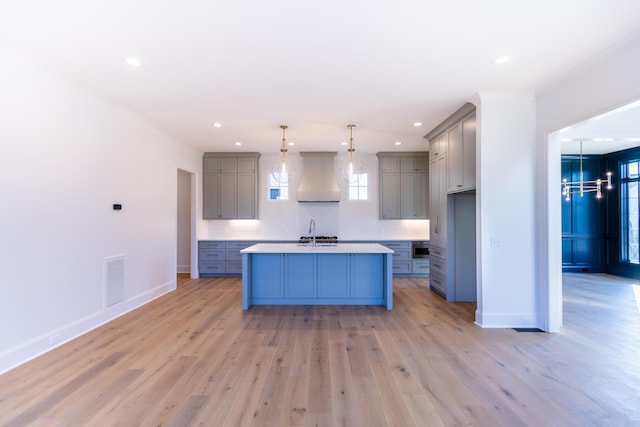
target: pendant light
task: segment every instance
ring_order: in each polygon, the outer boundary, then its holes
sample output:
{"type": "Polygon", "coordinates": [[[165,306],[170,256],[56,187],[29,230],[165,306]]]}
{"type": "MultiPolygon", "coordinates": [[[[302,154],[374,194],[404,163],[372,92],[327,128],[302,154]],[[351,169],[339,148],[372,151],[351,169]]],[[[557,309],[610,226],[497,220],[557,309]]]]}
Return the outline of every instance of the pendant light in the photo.
{"type": "Polygon", "coordinates": [[[287,183],[289,179],[295,176],[295,172],[287,164],[287,154],[288,150],[286,142],[286,130],[289,128],[284,124],[279,126],[282,131],[282,138],[280,150],[280,155],[279,162],[273,167],[272,171],[272,175],[274,179],[278,182],[282,184],[287,183]]]}
{"type": "Polygon", "coordinates": [[[287,154],[288,150],[286,147],[286,140],[285,133],[287,128],[288,130],[288,125],[279,125],[282,130],[282,144],[280,150],[281,153],[280,157],[281,165],[280,172],[283,176],[287,174],[286,163],[286,152],[287,154]]]}
{"type": "Polygon", "coordinates": [[[353,140],[353,128],[357,126],[354,124],[350,124],[346,127],[349,128],[349,139],[347,153],[348,151],[348,157],[347,161],[342,163],[340,169],[341,179],[347,181],[349,186],[358,185],[359,180],[363,178],[364,170],[362,164],[358,163],[357,158],[355,160],[353,153],[356,152],[353,140]]]}
{"type": "Polygon", "coordinates": [[[354,124],[350,124],[346,126],[349,128],[350,132],[348,152],[349,154],[348,166],[349,176],[353,175],[354,168],[353,165],[353,153],[355,150],[353,143],[353,137],[352,133],[355,126],[354,124]]]}

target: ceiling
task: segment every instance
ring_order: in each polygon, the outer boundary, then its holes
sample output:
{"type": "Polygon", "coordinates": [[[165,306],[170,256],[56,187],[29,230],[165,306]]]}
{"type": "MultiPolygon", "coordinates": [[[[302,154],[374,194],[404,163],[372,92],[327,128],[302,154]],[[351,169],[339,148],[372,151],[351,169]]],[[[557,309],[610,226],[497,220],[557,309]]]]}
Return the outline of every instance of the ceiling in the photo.
{"type": "Polygon", "coordinates": [[[287,141],[295,143],[291,151],[340,151],[348,137],[347,123],[356,124],[353,135],[357,152],[427,150],[423,136],[480,90],[537,89],[640,29],[640,3],[636,0],[540,0],[532,3],[507,0],[462,0],[450,1],[414,0],[326,0],[318,3],[295,0],[256,1],[84,0],[17,0],[0,2],[0,37],[7,45],[117,105],[144,118],[155,127],[203,151],[241,151],[278,152],[282,136],[280,124],[288,124],[287,141]],[[499,66],[492,61],[500,55],[509,55],[512,61],[499,66]],[[124,62],[129,55],[139,58],[141,67],[133,67],[124,62]]]}
{"type": "Polygon", "coordinates": [[[562,130],[559,134],[561,142],[561,150],[563,154],[580,154],[580,142],[582,142],[582,154],[605,154],[630,148],[640,146],[640,100],[597,116],[583,122],[562,130]]]}

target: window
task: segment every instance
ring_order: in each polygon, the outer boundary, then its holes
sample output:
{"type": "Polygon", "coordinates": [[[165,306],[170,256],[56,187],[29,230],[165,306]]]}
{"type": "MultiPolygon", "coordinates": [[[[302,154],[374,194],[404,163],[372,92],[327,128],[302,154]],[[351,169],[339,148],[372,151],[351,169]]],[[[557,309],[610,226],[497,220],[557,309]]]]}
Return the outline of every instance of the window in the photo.
{"type": "Polygon", "coordinates": [[[282,174],[281,172],[273,171],[269,176],[269,200],[288,200],[289,187],[288,184],[288,174],[286,173],[282,174]]]}
{"type": "Polygon", "coordinates": [[[354,173],[349,176],[349,200],[368,200],[368,173],[354,173]]]}
{"type": "Polygon", "coordinates": [[[622,162],[620,171],[621,181],[621,257],[623,262],[627,262],[633,264],[640,264],[640,237],[639,233],[640,225],[640,208],[639,204],[640,198],[640,159],[622,162]]]}

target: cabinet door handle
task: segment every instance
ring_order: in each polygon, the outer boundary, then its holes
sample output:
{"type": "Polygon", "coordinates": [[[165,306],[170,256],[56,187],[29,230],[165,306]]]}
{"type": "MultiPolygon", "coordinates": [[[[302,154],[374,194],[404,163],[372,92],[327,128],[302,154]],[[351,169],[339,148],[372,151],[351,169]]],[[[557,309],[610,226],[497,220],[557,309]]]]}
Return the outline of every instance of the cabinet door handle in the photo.
{"type": "Polygon", "coordinates": [[[462,184],[457,184],[457,187],[460,188],[462,187],[462,184]]]}

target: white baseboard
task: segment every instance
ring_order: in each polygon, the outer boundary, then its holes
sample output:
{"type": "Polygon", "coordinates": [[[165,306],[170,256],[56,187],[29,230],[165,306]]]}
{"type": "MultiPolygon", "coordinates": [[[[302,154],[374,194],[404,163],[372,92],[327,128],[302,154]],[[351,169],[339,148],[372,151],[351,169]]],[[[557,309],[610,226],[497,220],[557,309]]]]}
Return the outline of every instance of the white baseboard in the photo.
{"type": "Polygon", "coordinates": [[[191,271],[191,266],[189,265],[177,265],[177,273],[190,273],[191,271]]]}
{"type": "Polygon", "coordinates": [[[519,327],[534,328],[539,327],[536,314],[534,313],[501,313],[497,314],[485,313],[476,310],[475,319],[476,317],[475,323],[484,328],[515,328],[519,327]]]}
{"type": "Polygon", "coordinates": [[[0,352],[0,374],[4,373],[72,340],[125,314],[155,299],[176,289],[176,281],[172,280],[135,296],[128,298],[124,301],[113,305],[105,309],[48,332],[0,352]]]}

